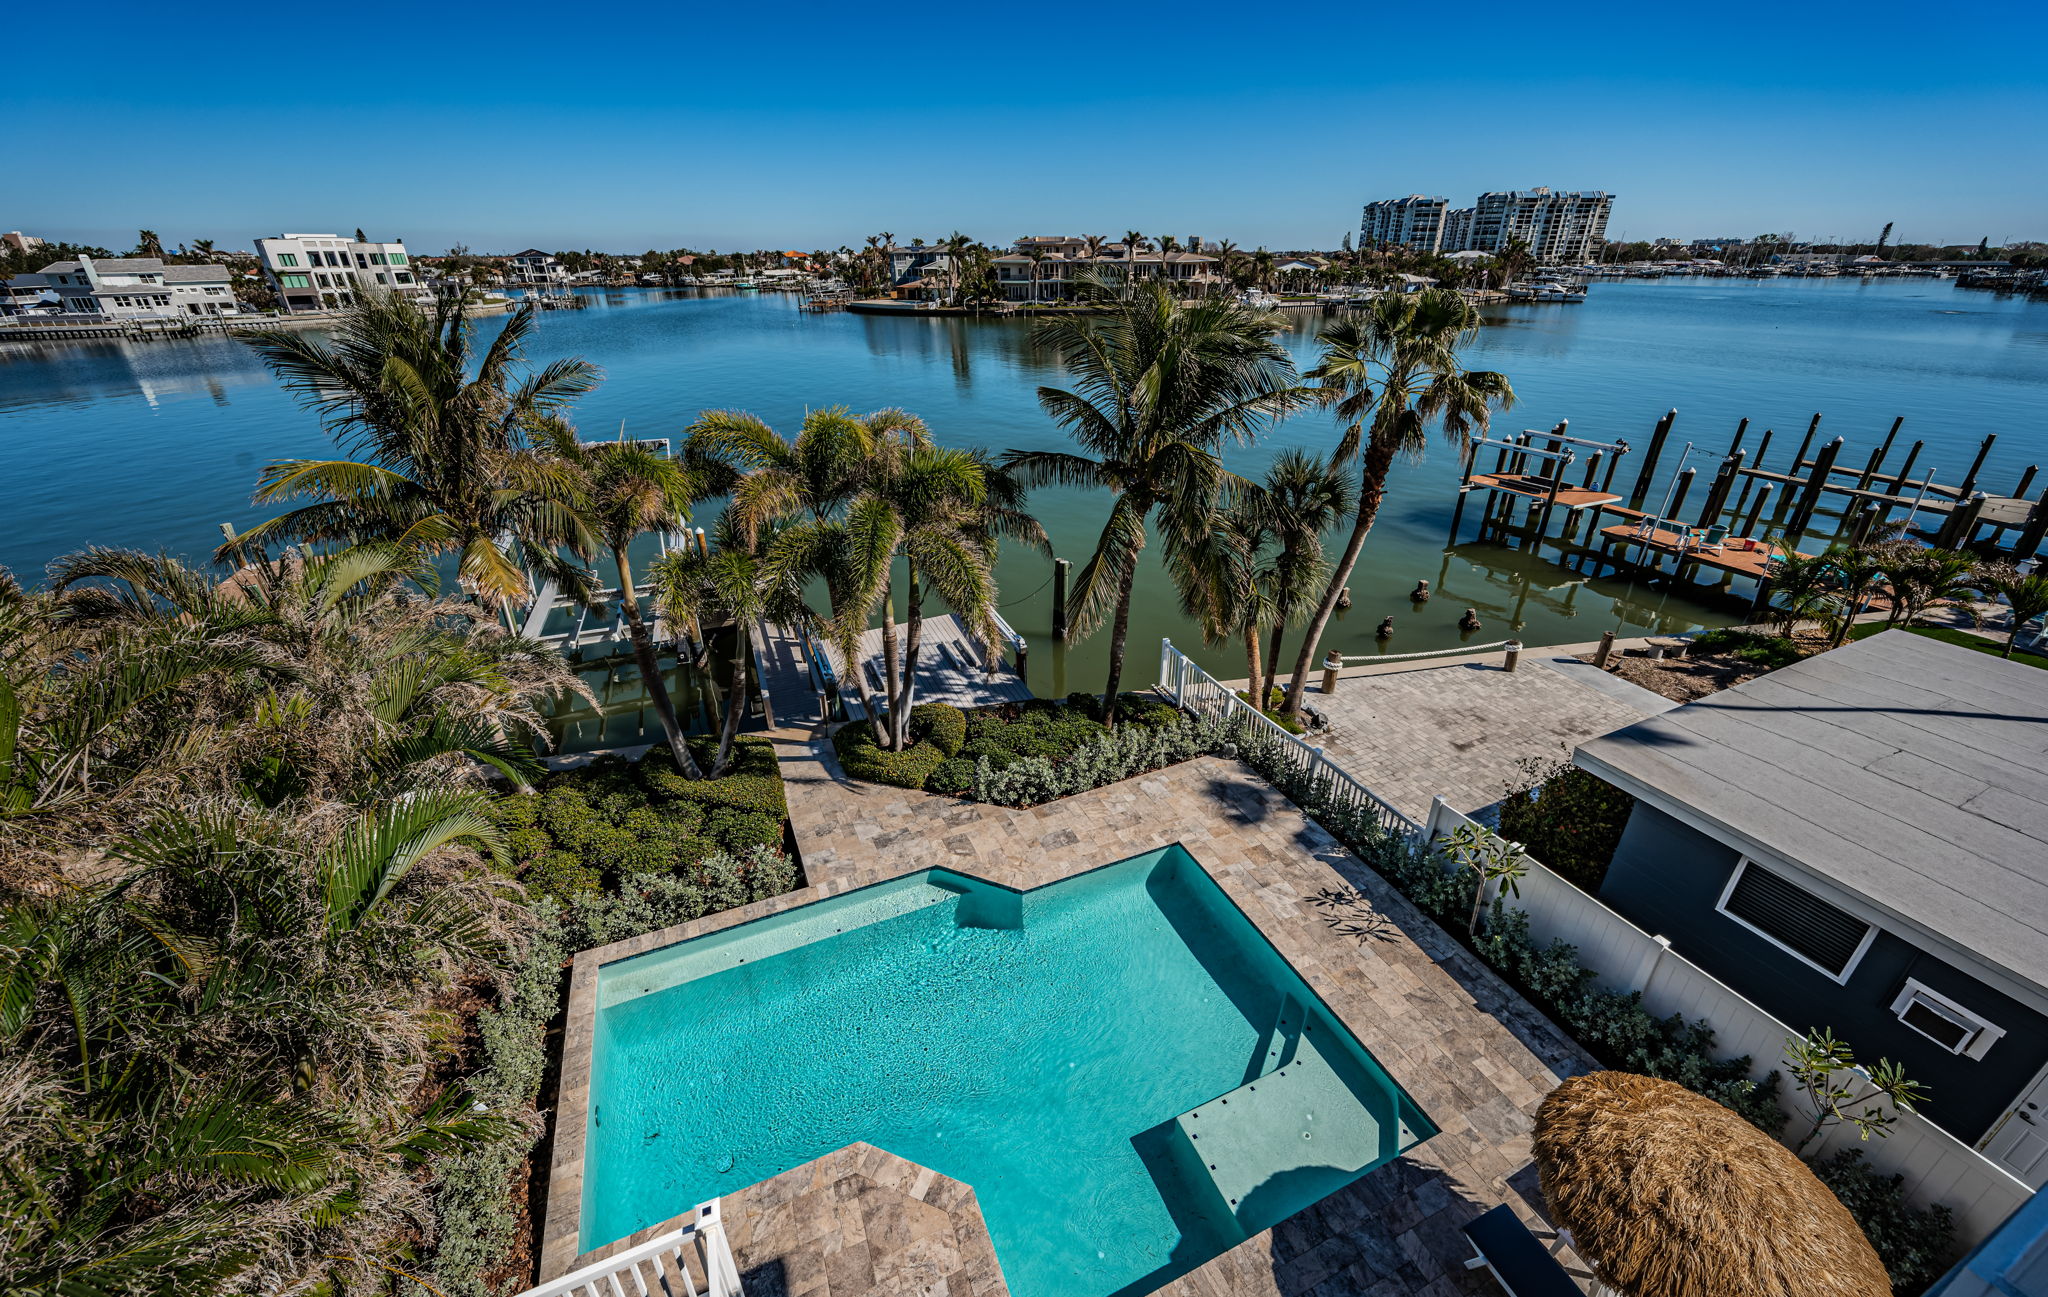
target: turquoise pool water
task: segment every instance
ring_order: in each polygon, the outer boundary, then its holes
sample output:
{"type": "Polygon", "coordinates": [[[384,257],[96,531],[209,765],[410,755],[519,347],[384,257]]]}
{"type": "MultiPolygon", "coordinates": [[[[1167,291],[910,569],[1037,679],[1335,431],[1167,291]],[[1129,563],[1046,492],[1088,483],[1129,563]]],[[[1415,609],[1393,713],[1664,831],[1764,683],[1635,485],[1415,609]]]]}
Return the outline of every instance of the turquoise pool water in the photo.
{"type": "Polygon", "coordinates": [[[605,967],[600,975],[580,1243],[592,1248],[860,1140],[973,1186],[1012,1291],[1020,1297],[1096,1297],[1149,1290],[1314,1202],[1435,1132],[1433,1125],[1178,845],[1021,894],[941,870],[914,875],[605,967]]]}

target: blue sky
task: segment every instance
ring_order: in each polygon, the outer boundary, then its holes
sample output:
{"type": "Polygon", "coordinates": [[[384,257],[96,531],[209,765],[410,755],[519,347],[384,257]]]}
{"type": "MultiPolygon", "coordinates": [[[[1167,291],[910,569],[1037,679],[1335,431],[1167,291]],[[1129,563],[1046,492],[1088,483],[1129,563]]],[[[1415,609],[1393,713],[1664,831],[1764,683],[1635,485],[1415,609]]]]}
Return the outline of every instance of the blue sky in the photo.
{"type": "Polygon", "coordinates": [[[375,5],[309,10],[229,3],[194,11],[116,0],[78,27],[46,28],[27,53],[75,43],[119,56],[16,63],[0,102],[0,227],[127,247],[145,224],[173,243],[203,236],[240,248],[261,232],[362,228],[434,253],[459,240],[475,249],[838,246],[881,230],[936,239],[956,228],[993,243],[1029,232],[1173,232],[1275,247],[1333,246],[1367,199],[1420,191],[1469,202],[1480,190],[1544,185],[1616,192],[1611,235],[1699,237],[1771,231],[1869,240],[1890,219],[1900,241],[2048,238],[2048,5],[1907,6],[1211,5],[1124,7],[747,5],[375,5]]]}

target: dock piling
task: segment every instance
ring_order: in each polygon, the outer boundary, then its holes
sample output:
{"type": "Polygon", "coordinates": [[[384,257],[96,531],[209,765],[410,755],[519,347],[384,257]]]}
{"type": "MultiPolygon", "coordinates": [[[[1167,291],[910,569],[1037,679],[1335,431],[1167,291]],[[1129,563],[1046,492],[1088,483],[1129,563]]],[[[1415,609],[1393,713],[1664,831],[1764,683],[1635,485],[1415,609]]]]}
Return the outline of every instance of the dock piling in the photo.
{"type": "Polygon", "coordinates": [[[1805,435],[1788,471],[1791,476],[1797,477],[1806,466],[1808,453],[1817,434],[1818,427],[1823,415],[1817,411],[1812,417],[1805,435]]]}
{"type": "Polygon", "coordinates": [[[1649,492],[1664,445],[1668,438],[1678,412],[1674,407],[1659,420],[1655,428],[1635,485],[1630,494],[1629,507],[1633,510],[1640,510],[1649,492]]]}
{"type": "Polygon", "coordinates": [[[1787,533],[1794,543],[1809,527],[1843,445],[1843,438],[1836,437],[1821,448],[1804,483],[1804,490],[1788,526],[1787,533]]]}
{"type": "Polygon", "coordinates": [[[1967,500],[1974,493],[1976,481],[1983,465],[1997,439],[1997,433],[1986,435],[1981,443],[1979,450],[1958,490],[1958,500],[1967,500]]]}
{"type": "Polygon", "coordinates": [[[1758,522],[1775,487],[1774,483],[1766,481],[1759,484],[1753,505],[1741,529],[1741,534],[1746,536],[1753,535],[1758,522]]]}
{"type": "Polygon", "coordinates": [[[1068,587],[1070,563],[1064,559],[1056,559],[1054,563],[1053,585],[1052,636],[1056,642],[1065,642],[1069,632],[1068,611],[1068,587]]]}
{"type": "Polygon", "coordinates": [[[1904,463],[1897,477],[1892,480],[1890,493],[1896,495],[1902,494],[1904,486],[1911,479],[1911,471],[1924,446],[1924,441],[1916,440],[1910,447],[1904,463]]]}
{"type": "Polygon", "coordinates": [[[1880,446],[1873,454],[1857,482],[1857,489],[1862,490],[1868,489],[1877,472],[1880,468],[1904,422],[1903,416],[1896,416],[1889,431],[1880,446]]]}
{"type": "Polygon", "coordinates": [[[1665,521],[1675,518],[1681,513],[1684,501],[1698,469],[1688,466],[1678,474],[1672,496],[1665,515],[1665,521]]]}

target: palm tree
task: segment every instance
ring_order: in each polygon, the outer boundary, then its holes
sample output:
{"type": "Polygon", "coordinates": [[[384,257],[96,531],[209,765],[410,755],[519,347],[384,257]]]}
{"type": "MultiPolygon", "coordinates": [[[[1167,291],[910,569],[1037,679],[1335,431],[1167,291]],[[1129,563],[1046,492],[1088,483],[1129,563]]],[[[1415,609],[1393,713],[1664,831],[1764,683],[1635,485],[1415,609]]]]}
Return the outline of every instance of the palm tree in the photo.
{"type": "Polygon", "coordinates": [[[1453,290],[1431,289],[1420,293],[1380,296],[1368,309],[1321,332],[1322,357],[1309,376],[1318,382],[1320,395],[1346,427],[1328,462],[1335,468],[1359,459],[1357,506],[1352,532],[1306,629],[1289,690],[1288,715],[1298,714],[1315,651],[1354,569],[1385,496],[1389,474],[1397,454],[1419,457],[1427,446],[1427,429],[1433,421],[1459,446],[1472,429],[1486,430],[1492,408],[1511,408],[1515,396],[1504,374],[1465,370],[1457,353],[1480,324],[1474,307],[1453,290]]]}
{"type": "Polygon", "coordinates": [[[1501,278],[1494,287],[1504,289],[1533,267],[1534,261],[1528,242],[1520,237],[1511,237],[1492,255],[1501,278]]]}
{"type": "Polygon", "coordinates": [[[1219,449],[1225,440],[1241,441],[1308,399],[1285,350],[1274,340],[1286,327],[1278,317],[1223,300],[1179,304],[1160,282],[1131,287],[1120,299],[1110,284],[1094,277],[1084,281],[1090,296],[1114,308],[1100,317],[1052,317],[1039,326],[1037,341],[1060,356],[1074,388],[1039,387],[1039,403],[1085,453],[1012,450],[1002,461],[1026,485],[1057,484],[1108,488],[1116,497],[1094,552],[1081,569],[1069,601],[1075,632],[1085,636],[1107,620],[1111,623],[1110,664],[1102,705],[1105,724],[1115,724],[1134,584],[1150,521],[1158,513],[1169,557],[1196,541],[1225,485],[1237,481],[1221,467],[1219,449]]]}
{"type": "MultiPolygon", "coordinates": [[[[1046,549],[1044,531],[1023,509],[1023,488],[1016,480],[978,453],[925,446],[883,460],[847,513],[850,596],[834,621],[834,632],[843,660],[856,663],[858,641],[877,605],[884,609],[884,655],[887,665],[888,727],[877,726],[879,744],[892,751],[906,747],[920,648],[925,594],[935,593],[959,615],[989,653],[996,640],[994,563],[1000,538],[1009,537],[1046,549]],[[899,674],[893,633],[894,563],[899,554],[906,562],[906,632],[899,674]]],[[[865,692],[865,678],[856,666],[849,666],[865,692]]],[[[878,712],[870,698],[869,715],[878,712]]]]}
{"type": "Polygon", "coordinates": [[[2010,607],[2010,621],[2007,631],[2003,656],[2011,658],[2020,632],[2029,622],[2048,613],[2048,574],[2040,573],[2022,576],[2014,565],[2000,564],[1986,568],[1982,574],[1984,588],[2004,598],[2010,607]]]}
{"type": "Polygon", "coordinates": [[[1262,574],[1262,584],[1268,589],[1273,623],[1265,677],[1257,695],[1257,706],[1267,707],[1276,682],[1285,630],[1310,608],[1317,586],[1328,577],[1329,565],[1322,537],[1350,508],[1355,491],[1348,466],[1327,464],[1302,449],[1289,449],[1267,471],[1260,494],[1266,529],[1279,549],[1262,574]]]}
{"type": "Polygon", "coordinates": [[[192,244],[192,252],[202,260],[209,263],[213,262],[215,255],[215,241],[211,239],[195,239],[192,244]]]}
{"type": "Polygon", "coordinates": [[[1190,539],[1171,567],[1183,614],[1200,625],[1206,645],[1216,646],[1238,638],[1246,655],[1248,690],[1255,694],[1264,675],[1260,630],[1272,614],[1267,588],[1259,580],[1258,555],[1266,540],[1265,509],[1257,487],[1247,483],[1216,510],[1209,526],[1190,539]]]}
{"type": "Polygon", "coordinates": [[[1273,279],[1277,259],[1273,253],[1261,246],[1252,255],[1256,283],[1261,289],[1270,290],[1273,285],[1273,279]]]}
{"type": "Polygon", "coordinates": [[[1042,266],[1048,255],[1044,248],[1033,245],[1027,254],[1030,260],[1031,290],[1032,301],[1038,300],[1040,278],[1042,266]]]}
{"type": "Polygon", "coordinates": [[[1766,588],[1761,594],[1769,600],[1767,606],[1776,612],[1776,623],[1782,636],[1791,637],[1803,621],[1817,621],[1831,634],[1836,627],[1840,604],[1835,585],[1832,558],[1827,555],[1808,555],[1797,552],[1790,543],[1781,541],[1777,552],[1766,568],[1766,588]]]}
{"type": "Polygon", "coordinates": [[[729,770],[735,741],[747,707],[746,685],[754,626],[765,619],[803,627],[813,618],[802,600],[802,566],[784,553],[778,528],[764,528],[749,535],[729,513],[720,518],[712,548],[705,554],[690,548],[673,549],[659,557],[649,569],[659,612],[671,622],[730,620],[733,630],[728,687],[717,750],[709,777],[716,780],[729,770]]]}
{"type": "Polygon", "coordinates": [[[1179,249],[1179,241],[1175,236],[1163,235],[1157,241],[1160,257],[1160,278],[1171,287],[1173,283],[1170,273],[1171,269],[1170,254],[1179,249]]]}
{"type": "Polygon", "coordinates": [[[972,240],[956,229],[941,245],[947,255],[949,290],[949,296],[953,305],[959,305],[962,262],[967,250],[972,244],[972,240]]]}
{"type": "MultiPolygon", "coordinates": [[[[1845,640],[1872,593],[1891,567],[1894,553],[1889,546],[1858,546],[1834,545],[1827,550],[1825,556],[1832,566],[1831,581],[1840,611],[1835,619],[1831,647],[1839,647],[1845,640]]],[[[1898,612],[1895,593],[1893,615],[1898,612]]]]}
{"type": "Polygon", "coordinates": [[[138,231],[137,256],[162,258],[165,250],[158,235],[154,230],[143,229],[138,231]]]}
{"type": "Polygon", "coordinates": [[[618,576],[618,595],[638,670],[676,766],[688,778],[700,778],[702,773],[690,752],[659,665],[652,630],[642,610],[629,556],[631,544],[644,534],[681,528],[698,494],[697,483],[682,463],[642,443],[618,441],[574,448],[586,476],[580,504],[584,528],[611,557],[618,576]]]}
{"type": "Polygon", "coordinates": [[[1909,626],[1937,608],[1968,607],[1963,595],[1981,588],[1979,559],[1967,553],[1935,548],[1923,548],[1911,540],[1896,540],[1874,547],[1894,593],[1890,622],[1909,626]]]}
{"type": "Polygon", "coordinates": [[[239,559],[276,541],[389,540],[421,554],[455,553],[457,577],[466,592],[496,610],[532,597],[528,571],[544,575],[575,598],[588,597],[588,575],[561,552],[585,553],[593,547],[573,508],[577,479],[562,450],[574,442],[561,416],[573,400],[596,386],[601,372],[581,359],[557,360],[521,378],[514,367],[536,324],[533,304],[522,305],[480,355],[473,353],[462,301],[449,296],[427,311],[395,294],[361,301],[339,325],[331,342],[302,332],[264,331],[249,340],[286,388],[316,412],[351,459],[277,461],[264,468],[254,498],[257,503],[314,500],[229,539],[218,556],[239,559]]]}

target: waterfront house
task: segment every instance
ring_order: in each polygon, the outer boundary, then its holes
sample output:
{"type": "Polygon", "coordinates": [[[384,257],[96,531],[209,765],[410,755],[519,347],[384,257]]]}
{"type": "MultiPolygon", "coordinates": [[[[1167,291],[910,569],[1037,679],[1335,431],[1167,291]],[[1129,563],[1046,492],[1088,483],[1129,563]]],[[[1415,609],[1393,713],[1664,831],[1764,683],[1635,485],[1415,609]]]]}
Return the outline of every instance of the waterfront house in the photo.
{"type": "Polygon", "coordinates": [[[168,265],[160,258],[125,258],[95,259],[90,256],[47,264],[35,276],[15,276],[10,293],[18,298],[33,288],[39,300],[57,300],[64,315],[116,321],[229,316],[239,313],[228,268],[217,264],[168,265]]]}
{"type": "Polygon", "coordinates": [[[431,291],[418,280],[403,242],[362,241],[330,233],[287,233],[256,238],[256,253],[264,275],[287,313],[340,309],[352,305],[359,295],[374,292],[396,292],[422,301],[431,298],[431,291]]]}
{"type": "Polygon", "coordinates": [[[1122,244],[1105,244],[1097,255],[1090,256],[1084,239],[1068,236],[1029,236],[1016,240],[1013,251],[991,258],[1006,301],[1061,300],[1073,296],[1077,279],[1091,270],[1129,276],[1138,281],[1163,278],[1184,291],[1203,292],[1223,282],[1218,259],[1193,250],[1176,250],[1162,254],[1155,246],[1141,243],[1133,251],[1122,244]]]}
{"type": "Polygon", "coordinates": [[[565,287],[571,280],[570,271],[561,261],[552,255],[536,248],[530,248],[514,254],[508,258],[507,281],[509,286],[544,289],[565,287]]]}
{"type": "Polygon", "coordinates": [[[2048,690],[2037,668],[1896,630],[1808,659],[1579,746],[1576,764],[1637,798],[1599,898],[1777,1018],[1801,1030],[1828,1028],[1866,1064],[1888,1057],[1929,1090],[1923,1114],[2036,1188],[2048,1179],[2048,690]]]}

